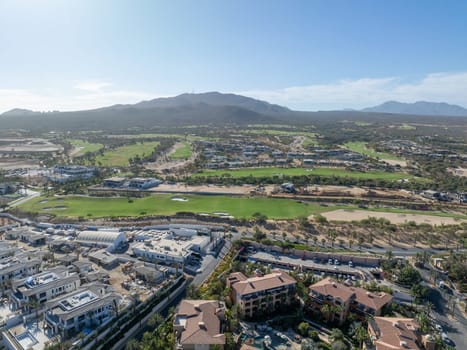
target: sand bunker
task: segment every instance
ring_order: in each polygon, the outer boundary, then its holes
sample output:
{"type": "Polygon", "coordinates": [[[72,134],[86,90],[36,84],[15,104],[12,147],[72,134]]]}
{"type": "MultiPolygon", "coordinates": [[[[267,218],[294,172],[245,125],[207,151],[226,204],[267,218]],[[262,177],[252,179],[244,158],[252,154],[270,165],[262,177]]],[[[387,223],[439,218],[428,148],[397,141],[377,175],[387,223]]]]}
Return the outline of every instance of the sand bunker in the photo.
{"type": "Polygon", "coordinates": [[[401,224],[406,222],[413,221],[419,224],[425,223],[432,225],[440,225],[459,224],[467,220],[457,219],[450,217],[445,217],[421,214],[410,214],[398,213],[382,212],[358,210],[339,209],[334,211],[328,212],[322,214],[328,221],[358,221],[366,219],[370,217],[380,218],[384,218],[395,224],[401,224]]]}

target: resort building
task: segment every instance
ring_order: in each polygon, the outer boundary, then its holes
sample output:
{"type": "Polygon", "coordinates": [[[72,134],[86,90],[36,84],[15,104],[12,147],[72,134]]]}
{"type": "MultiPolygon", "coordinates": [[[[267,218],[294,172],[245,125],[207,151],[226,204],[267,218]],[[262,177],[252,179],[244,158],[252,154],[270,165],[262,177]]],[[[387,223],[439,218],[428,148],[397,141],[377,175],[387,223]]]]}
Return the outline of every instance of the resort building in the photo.
{"type": "Polygon", "coordinates": [[[77,235],[76,241],[80,244],[84,246],[99,247],[106,248],[110,252],[117,250],[127,244],[126,233],[115,230],[88,230],[86,231],[82,231],[77,235]]]}
{"type": "Polygon", "coordinates": [[[348,286],[335,281],[330,278],[326,278],[310,286],[311,307],[316,311],[322,312],[323,305],[327,305],[325,317],[332,321],[342,324],[351,312],[358,317],[363,318],[370,316],[380,316],[382,312],[383,307],[391,303],[393,298],[390,294],[382,292],[370,292],[362,288],[348,286]]]}
{"type": "Polygon", "coordinates": [[[65,266],[59,266],[44,272],[19,280],[12,282],[12,291],[10,295],[10,302],[11,300],[13,310],[22,309],[20,308],[30,309],[34,307],[37,307],[56,297],[76,290],[80,285],[80,279],[77,273],[70,274],[65,266]]]}
{"type": "Polygon", "coordinates": [[[421,341],[422,340],[418,324],[414,319],[408,318],[384,317],[375,317],[368,320],[368,330],[370,337],[369,343],[364,348],[368,350],[419,350],[423,349],[421,341]]]}
{"type": "Polygon", "coordinates": [[[133,178],[129,180],[128,186],[129,188],[142,189],[142,190],[147,189],[158,186],[162,183],[162,181],[154,178],[133,178]]]}
{"type": "Polygon", "coordinates": [[[231,273],[227,281],[227,287],[232,288],[232,299],[234,303],[239,305],[244,316],[251,317],[261,312],[270,312],[276,310],[281,306],[289,305],[294,300],[296,288],[296,280],[284,272],[277,270],[263,276],[259,275],[248,278],[240,272],[231,273]]]}
{"type": "Polygon", "coordinates": [[[145,260],[153,262],[160,262],[166,264],[180,264],[189,263],[194,253],[200,254],[204,253],[210,242],[210,238],[207,236],[178,236],[171,232],[149,231],[134,238],[137,242],[132,245],[133,254],[144,259],[145,260]]]}
{"type": "Polygon", "coordinates": [[[52,171],[52,174],[48,175],[49,180],[54,182],[63,183],[69,181],[80,179],[89,179],[95,176],[95,171],[96,171],[94,167],[89,167],[77,165],[62,165],[60,166],[55,166],[52,171]]]}
{"type": "Polygon", "coordinates": [[[22,261],[18,259],[11,258],[0,260],[0,286],[4,287],[8,287],[10,285],[10,281],[14,279],[19,278],[30,276],[39,272],[39,269],[42,262],[38,259],[34,259],[22,261]]]}
{"type": "Polygon", "coordinates": [[[108,285],[96,283],[97,284],[84,285],[79,289],[73,293],[62,296],[46,303],[45,323],[47,328],[51,330],[53,334],[58,334],[65,338],[68,338],[77,334],[85,328],[94,329],[113,318],[118,312],[118,306],[121,299],[120,295],[116,293],[107,291],[108,285]]]}
{"type": "Polygon", "coordinates": [[[175,334],[176,350],[209,350],[214,348],[223,349],[226,341],[223,331],[225,319],[225,306],[222,302],[215,300],[183,300],[180,304],[177,312],[174,317],[173,326],[175,334]]]}
{"type": "Polygon", "coordinates": [[[125,183],[127,179],[123,177],[112,177],[104,179],[103,184],[102,184],[104,187],[117,188],[124,186],[125,183]]]}

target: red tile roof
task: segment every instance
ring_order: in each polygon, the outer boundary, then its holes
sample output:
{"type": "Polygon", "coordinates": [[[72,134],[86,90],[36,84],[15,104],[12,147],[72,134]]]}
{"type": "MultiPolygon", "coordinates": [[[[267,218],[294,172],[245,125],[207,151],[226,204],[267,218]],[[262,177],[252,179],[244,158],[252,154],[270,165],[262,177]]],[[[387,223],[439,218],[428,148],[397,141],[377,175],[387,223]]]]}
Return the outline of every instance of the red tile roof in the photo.
{"type": "Polygon", "coordinates": [[[350,287],[335,281],[330,278],[326,278],[310,286],[310,290],[314,291],[326,296],[329,295],[335,298],[338,298],[346,302],[353,298],[359,303],[374,310],[378,310],[392,301],[392,295],[382,292],[370,292],[362,288],[354,287],[350,287]]]}
{"type": "Polygon", "coordinates": [[[407,318],[383,317],[376,317],[371,321],[369,323],[369,327],[376,335],[376,339],[374,343],[376,350],[419,350],[423,349],[417,344],[417,336],[416,331],[419,327],[418,323],[413,319],[407,318]]]}
{"type": "Polygon", "coordinates": [[[241,280],[233,283],[232,287],[237,294],[243,295],[272,289],[297,283],[295,279],[294,279],[286,273],[281,271],[275,271],[271,273],[260,277],[252,277],[245,279],[241,279],[239,278],[240,276],[231,274],[229,277],[237,277],[241,280]]]}
{"type": "Polygon", "coordinates": [[[174,319],[174,324],[184,324],[184,329],[180,338],[180,344],[184,345],[193,344],[217,344],[221,345],[225,344],[225,335],[220,333],[221,331],[221,321],[217,313],[220,307],[220,302],[213,300],[183,300],[180,305],[177,313],[174,319]]]}

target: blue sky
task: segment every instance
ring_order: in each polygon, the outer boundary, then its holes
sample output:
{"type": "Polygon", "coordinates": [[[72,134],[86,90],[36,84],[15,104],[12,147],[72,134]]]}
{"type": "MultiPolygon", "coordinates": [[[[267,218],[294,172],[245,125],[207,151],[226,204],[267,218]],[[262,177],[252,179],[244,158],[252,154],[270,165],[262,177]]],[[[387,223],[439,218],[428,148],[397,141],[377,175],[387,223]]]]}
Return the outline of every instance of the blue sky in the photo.
{"type": "Polygon", "coordinates": [[[297,109],[316,110],[320,109],[361,108],[393,99],[408,102],[419,100],[445,101],[467,106],[467,1],[391,0],[258,1],[250,0],[221,1],[89,0],[0,0],[0,112],[17,107],[39,110],[69,110],[99,107],[116,103],[125,103],[188,92],[218,91],[240,93],[297,109]]]}

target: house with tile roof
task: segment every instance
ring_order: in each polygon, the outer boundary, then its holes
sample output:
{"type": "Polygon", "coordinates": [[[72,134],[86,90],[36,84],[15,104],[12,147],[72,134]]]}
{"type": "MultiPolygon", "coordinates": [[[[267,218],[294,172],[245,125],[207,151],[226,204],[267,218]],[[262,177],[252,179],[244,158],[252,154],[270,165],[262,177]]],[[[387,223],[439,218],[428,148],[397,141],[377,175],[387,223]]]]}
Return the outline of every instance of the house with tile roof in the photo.
{"type": "Polygon", "coordinates": [[[419,350],[423,349],[419,324],[414,319],[410,318],[384,317],[375,317],[368,320],[368,330],[370,337],[370,341],[366,348],[368,350],[419,350]]]}
{"type": "Polygon", "coordinates": [[[382,312],[383,307],[391,303],[393,298],[390,294],[382,292],[370,292],[362,288],[348,286],[338,282],[330,278],[326,278],[308,287],[310,290],[311,308],[319,312],[325,304],[329,306],[330,314],[330,320],[342,324],[350,313],[362,319],[368,316],[380,316],[382,312]]]}
{"type": "Polygon", "coordinates": [[[286,273],[275,269],[272,273],[264,275],[258,275],[248,278],[240,272],[231,273],[227,281],[227,287],[232,288],[232,299],[234,303],[239,305],[244,316],[248,317],[252,317],[260,312],[277,310],[281,306],[288,305],[295,299],[297,281],[286,273]]]}
{"type": "Polygon", "coordinates": [[[182,300],[174,317],[173,325],[175,334],[176,350],[208,350],[214,347],[223,349],[226,341],[225,335],[223,333],[225,318],[225,306],[222,302],[215,300],[182,300]]]}

